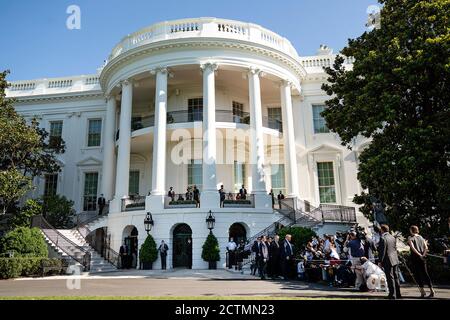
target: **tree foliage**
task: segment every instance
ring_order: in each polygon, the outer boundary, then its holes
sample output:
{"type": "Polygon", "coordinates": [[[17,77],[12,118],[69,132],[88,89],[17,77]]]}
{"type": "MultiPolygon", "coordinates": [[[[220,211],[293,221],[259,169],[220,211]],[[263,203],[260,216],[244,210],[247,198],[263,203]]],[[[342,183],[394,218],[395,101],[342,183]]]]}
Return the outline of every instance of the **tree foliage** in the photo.
{"type": "Polygon", "coordinates": [[[60,167],[56,157],[65,151],[65,145],[63,141],[58,144],[49,144],[48,133],[44,128],[39,127],[39,123],[35,117],[28,124],[25,118],[17,113],[13,105],[16,101],[13,99],[7,99],[5,91],[8,86],[6,78],[8,71],[0,72],[0,171],[6,176],[11,177],[9,184],[13,190],[20,191],[14,194],[12,199],[10,194],[4,187],[0,187],[0,198],[4,198],[4,205],[8,208],[12,205],[11,201],[18,200],[30,187],[30,182],[34,177],[49,173],[60,172],[60,167]]]}
{"type": "Polygon", "coordinates": [[[9,251],[13,251],[15,256],[38,257],[48,257],[48,250],[47,245],[41,232],[38,228],[19,227],[7,233],[4,238],[1,239],[0,244],[0,253],[6,253],[9,251]]]}
{"type": "Polygon", "coordinates": [[[204,261],[212,262],[216,261],[220,261],[220,253],[219,244],[217,238],[211,233],[210,233],[202,247],[202,252],[201,256],[204,261]]]}
{"type": "Polygon", "coordinates": [[[31,221],[32,217],[38,215],[42,214],[42,205],[41,201],[33,199],[28,199],[25,204],[17,213],[13,215],[8,224],[11,229],[14,229],[20,227],[28,227],[31,225],[31,221]]]}
{"type": "Polygon", "coordinates": [[[343,57],[338,56],[332,68],[326,68],[329,82],[322,87],[331,97],[326,103],[328,107],[323,113],[329,128],[341,137],[343,144],[351,148],[356,138],[362,136],[370,139],[372,143],[361,153],[358,179],[367,191],[355,197],[354,202],[363,204],[362,211],[368,217],[372,217],[371,197],[376,197],[386,205],[386,215],[390,224],[396,229],[407,234],[410,224],[418,224],[426,235],[447,235],[449,228],[450,194],[450,110],[449,106],[450,36],[450,0],[379,0],[383,6],[381,12],[381,27],[350,40],[347,47],[342,50],[342,55],[355,57],[353,69],[345,69],[343,57]]]}
{"type": "Polygon", "coordinates": [[[155,242],[153,237],[149,234],[141,247],[139,254],[139,258],[142,263],[152,263],[157,260],[157,254],[158,252],[156,246],[156,242],[155,242]]]}

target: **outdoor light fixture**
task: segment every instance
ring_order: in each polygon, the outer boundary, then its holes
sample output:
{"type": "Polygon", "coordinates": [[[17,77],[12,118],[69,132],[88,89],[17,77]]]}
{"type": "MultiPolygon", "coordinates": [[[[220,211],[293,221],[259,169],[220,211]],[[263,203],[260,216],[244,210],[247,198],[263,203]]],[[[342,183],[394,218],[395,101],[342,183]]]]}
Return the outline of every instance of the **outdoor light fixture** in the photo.
{"type": "Polygon", "coordinates": [[[212,233],[212,229],[214,229],[215,223],[215,218],[212,214],[211,210],[209,210],[209,214],[206,219],[207,228],[211,231],[209,232],[212,233]]]}
{"type": "Polygon", "coordinates": [[[152,218],[152,214],[149,212],[148,211],[144,220],[145,231],[146,231],[148,235],[154,224],[154,222],[152,218]]]}

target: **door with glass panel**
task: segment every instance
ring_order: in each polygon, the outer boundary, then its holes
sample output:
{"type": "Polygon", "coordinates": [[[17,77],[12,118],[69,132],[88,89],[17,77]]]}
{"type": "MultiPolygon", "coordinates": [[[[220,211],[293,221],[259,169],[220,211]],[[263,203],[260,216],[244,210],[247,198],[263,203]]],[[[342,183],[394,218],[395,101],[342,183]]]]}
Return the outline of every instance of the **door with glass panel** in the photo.
{"type": "Polygon", "coordinates": [[[193,99],[188,99],[188,122],[201,121],[203,120],[203,98],[191,98],[193,99]]]}
{"type": "Polygon", "coordinates": [[[268,108],[268,127],[272,129],[278,130],[278,131],[282,132],[282,112],[280,107],[274,107],[272,108],[268,108]]]}
{"type": "Polygon", "coordinates": [[[95,211],[96,209],[96,205],[98,185],[98,172],[87,172],[89,173],[85,173],[84,185],[83,202],[83,210],[86,211],[95,211]]]}

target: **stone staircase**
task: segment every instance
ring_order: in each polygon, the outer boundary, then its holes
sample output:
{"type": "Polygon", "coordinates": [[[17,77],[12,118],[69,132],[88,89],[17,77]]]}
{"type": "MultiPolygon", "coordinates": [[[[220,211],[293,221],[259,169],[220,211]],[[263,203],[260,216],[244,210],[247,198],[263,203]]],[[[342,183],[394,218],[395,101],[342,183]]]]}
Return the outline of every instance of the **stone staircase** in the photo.
{"type": "Polygon", "coordinates": [[[47,243],[64,259],[70,260],[71,264],[79,265],[81,264],[70,257],[70,256],[77,257],[81,257],[84,253],[81,248],[90,253],[90,273],[110,272],[118,270],[117,268],[107,261],[89,245],[80,233],[74,229],[44,229],[42,230],[47,243]],[[60,243],[58,243],[58,234],[67,239],[75,245],[67,245],[67,241],[64,248],[62,248],[60,243]]]}

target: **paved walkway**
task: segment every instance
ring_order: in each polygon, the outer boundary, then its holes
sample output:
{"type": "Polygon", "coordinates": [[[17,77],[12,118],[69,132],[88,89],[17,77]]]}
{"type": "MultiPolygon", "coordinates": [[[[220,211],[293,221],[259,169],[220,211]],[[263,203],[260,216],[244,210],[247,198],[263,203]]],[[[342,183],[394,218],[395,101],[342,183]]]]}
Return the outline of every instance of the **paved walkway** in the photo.
{"type": "MultiPolygon", "coordinates": [[[[25,278],[0,281],[0,297],[17,296],[35,297],[56,296],[134,296],[138,297],[149,296],[161,297],[200,296],[206,297],[211,296],[223,296],[232,298],[239,296],[279,297],[354,298],[367,298],[371,299],[382,298],[386,295],[382,292],[360,293],[350,289],[343,289],[333,288],[318,284],[313,284],[296,281],[270,280],[263,281],[250,275],[244,275],[223,270],[170,270],[166,271],[156,270],[126,270],[100,274],[84,274],[80,276],[59,276],[43,278],[25,278]]],[[[402,289],[404,298],[414,299],[419,296],[417,288],[405,285],[402,289]]],[[[437,299],[450,299],[450,287],[437,287],[437,299]]]]}

